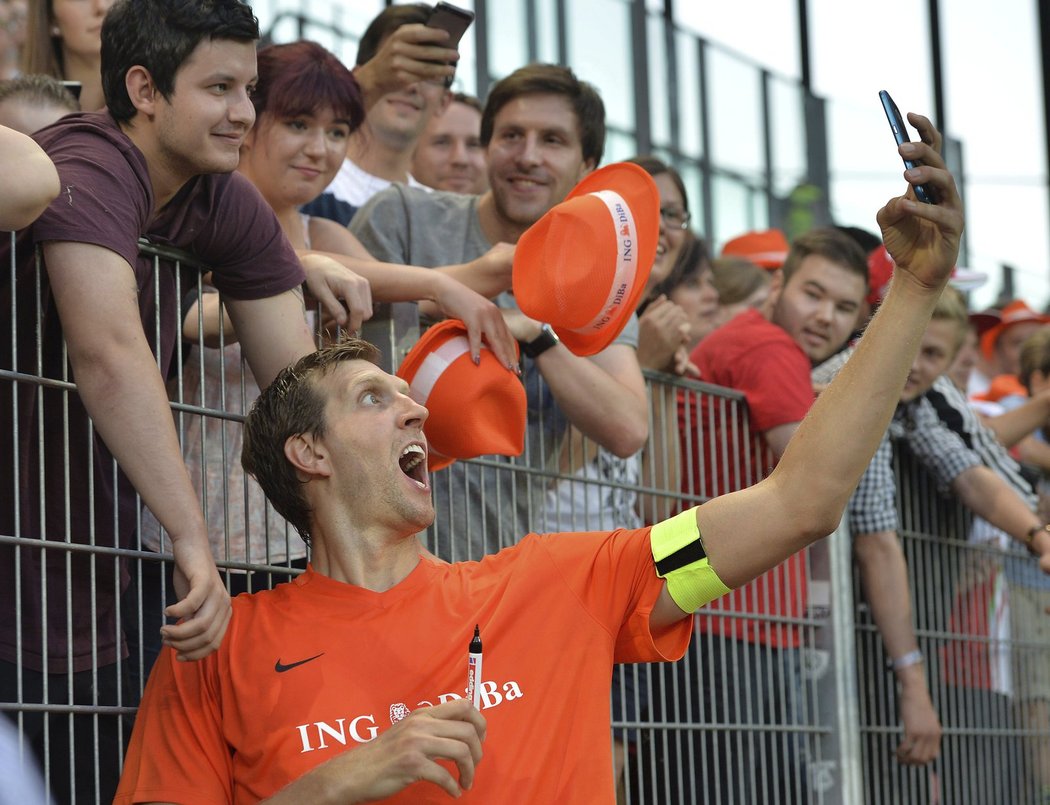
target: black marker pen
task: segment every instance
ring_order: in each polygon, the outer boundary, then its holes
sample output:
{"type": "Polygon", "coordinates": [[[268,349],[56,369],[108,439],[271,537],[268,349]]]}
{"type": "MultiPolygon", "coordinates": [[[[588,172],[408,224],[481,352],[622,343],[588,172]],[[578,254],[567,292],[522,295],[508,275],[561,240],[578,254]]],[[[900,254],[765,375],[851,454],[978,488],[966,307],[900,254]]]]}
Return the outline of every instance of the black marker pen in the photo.
{"type": "Polygon", "coordinates": [[[480,709],[480,701],[482,677],[482,642],[480,636],[479,626],[476,624],[473,637],[470,642],[468,652],[468,678],[466,692],[466,696],[476,708],[480,709]]]}

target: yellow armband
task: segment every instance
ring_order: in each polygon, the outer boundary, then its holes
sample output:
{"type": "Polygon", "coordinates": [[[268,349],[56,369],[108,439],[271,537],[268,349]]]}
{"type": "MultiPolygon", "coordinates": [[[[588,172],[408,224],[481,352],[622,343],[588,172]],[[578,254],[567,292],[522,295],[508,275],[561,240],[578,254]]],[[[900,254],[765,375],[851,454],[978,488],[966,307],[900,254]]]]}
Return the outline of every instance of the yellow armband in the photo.
{"type": "Polygon", "coordinates": [[[665,579],[670,596],[683,611],[690,612],[731,591],[721,580],[709,563],[696,522],[696,506],[652,527],[650,532],[651,546],[658,576],[665,579]]]}

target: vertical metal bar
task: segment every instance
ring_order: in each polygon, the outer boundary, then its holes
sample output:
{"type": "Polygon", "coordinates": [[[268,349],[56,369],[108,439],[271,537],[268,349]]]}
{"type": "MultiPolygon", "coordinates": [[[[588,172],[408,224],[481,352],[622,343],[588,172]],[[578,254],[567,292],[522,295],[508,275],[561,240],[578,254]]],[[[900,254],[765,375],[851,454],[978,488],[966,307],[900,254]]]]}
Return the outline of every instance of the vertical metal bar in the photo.
{"type": "Polygon", "coordinates": [[[566,8],[566,4],[567,0],[555,0],[557,43],[557,53],[558,63],[562,65],[568,65],[570,61],[568,41],[568,16],[566,8]]]}
{"type": "Polygon", "coordinates": [[[526,21],[526,50],[528,63],[533,63],[538,61],[539,57],[539,48],[538,41],[539,37],[538,26],[538,17],[537,0],[525,0],[524,5],[526,21]]]}
{"type": "Polygon", "coordinates": [[[474,8],[475,14],[475,21],[472,26],[474,39],[476,60],[475,69],[475,78],[478,98],[484,102],[490,86],[491,80],[489,50],[488,21],[488,0],[475,0],[474,8]]]}
{"type": "Polygon", "coordinates": [[[646,154],[652,151],[651,112],[648,101],[649,95],[649,77],[647,23],[645,0],[631,0],[630,6],[633,70],[633,99],[636,147],[638,153],[646,154]]]}
{"type": "Polygon", "coordinates": [[[776,205],[774,177],[775,173],[773,141],[773,133],[774,129],[771,102],[771,90],[772,74],[767,70],[763,69],[760,73],[760,91],[762,111],[762,129],[761,133],[763,157],[763,177],[768,221],[776,221],[776,205]]]}
{"type": "Polygon", "coordinates": [[[713,197],[713,180],[712,173],[714,162],[711,152],[712,136],[711,132],[708,75],[709,71],[707,62],[705,41],[697,36],[696,43],[699,72],[698,83],[699,96],[696,100],[700,114],[701,150],[700,166],[701,170],[701,189],[703,217],[703,231],[711,238],[715,232],[715,205],[713,197]]]}

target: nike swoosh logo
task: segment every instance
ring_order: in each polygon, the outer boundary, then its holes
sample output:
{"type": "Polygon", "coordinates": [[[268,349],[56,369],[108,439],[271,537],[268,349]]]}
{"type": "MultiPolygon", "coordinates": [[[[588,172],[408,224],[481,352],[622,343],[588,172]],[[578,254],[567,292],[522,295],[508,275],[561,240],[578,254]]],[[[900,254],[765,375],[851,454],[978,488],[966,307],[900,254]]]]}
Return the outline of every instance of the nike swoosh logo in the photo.
{"type": "Polygon", "coordinates": [[[282,664],[279,658],[275,663],[274,670],[278,673],[282,673],[309,662],[323,656],[324,652],[320,653],[320,654],[295,662],[288,664],[282,664]]]}

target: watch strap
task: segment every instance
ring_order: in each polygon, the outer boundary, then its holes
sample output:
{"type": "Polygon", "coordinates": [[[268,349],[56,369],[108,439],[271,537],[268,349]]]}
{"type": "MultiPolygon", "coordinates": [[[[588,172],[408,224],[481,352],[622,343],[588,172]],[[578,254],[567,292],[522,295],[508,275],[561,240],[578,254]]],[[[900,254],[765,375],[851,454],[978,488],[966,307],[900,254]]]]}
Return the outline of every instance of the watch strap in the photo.
{"type": "Polygon", "coordinates": [[[520,342],[521,350],[523,354],[532,359],[536,358],[540,355],[558,344],[560,340],[552,328],[547,324],[543,324],[539,335],[530,341],[526,342],[520,342]]]}

